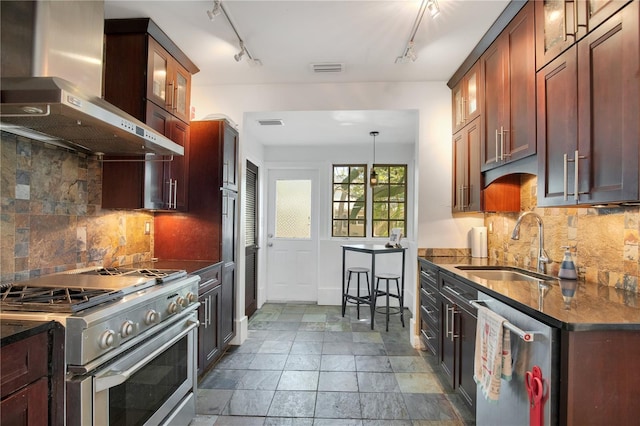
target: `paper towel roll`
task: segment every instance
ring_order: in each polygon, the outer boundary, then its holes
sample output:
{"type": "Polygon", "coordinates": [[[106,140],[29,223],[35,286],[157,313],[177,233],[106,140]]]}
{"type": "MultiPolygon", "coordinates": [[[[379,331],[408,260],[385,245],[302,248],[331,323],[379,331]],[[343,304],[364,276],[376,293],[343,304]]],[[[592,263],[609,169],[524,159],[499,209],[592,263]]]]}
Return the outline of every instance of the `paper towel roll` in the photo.
{"type": "Polygon", "coordinates": [[[472,257],[481,258],[485,258],[488,256],[487,243],[487,227],[472,227],[471,244],[471,253],[472,257]]]}

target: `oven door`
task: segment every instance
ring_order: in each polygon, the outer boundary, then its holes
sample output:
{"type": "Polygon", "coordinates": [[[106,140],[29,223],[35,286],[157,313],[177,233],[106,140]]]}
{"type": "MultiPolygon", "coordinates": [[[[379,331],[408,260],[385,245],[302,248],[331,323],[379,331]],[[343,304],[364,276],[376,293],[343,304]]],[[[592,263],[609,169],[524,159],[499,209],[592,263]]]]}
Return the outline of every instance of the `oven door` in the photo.
{"type": "Polygon", "coordinates": [[[196,313],[194,311],[183,320],[179,321],[94,372],[71,380],[67,385],[69,392],[68,403],[75,405],[79,403],[80,407],[67,407],[69,425],[116,425],[121,426],[170,424],[182,421],[184,415],[189,423],[195,414],[195,404],[194,395],[195,389],[197,330],[198,324],[196,313]]]}

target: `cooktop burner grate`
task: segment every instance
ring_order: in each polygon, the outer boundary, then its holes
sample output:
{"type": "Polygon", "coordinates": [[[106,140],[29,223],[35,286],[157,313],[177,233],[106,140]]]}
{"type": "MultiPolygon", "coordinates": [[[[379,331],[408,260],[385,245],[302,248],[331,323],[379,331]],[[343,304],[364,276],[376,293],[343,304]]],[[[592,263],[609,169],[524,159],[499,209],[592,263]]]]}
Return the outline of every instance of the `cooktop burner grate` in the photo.
{"type": "Polygon", "coordinates": [[[11,310],[36,310],[50,312],[58,312],[73,313],[96,306],[106,302],[117,300],[123,297],[123,292],[118,290],[112,291],[97,289],[53,288],[47,288],[31,287],[24,285],[10,284],[0,289],[0,300],[2,309],[11,310]]]}

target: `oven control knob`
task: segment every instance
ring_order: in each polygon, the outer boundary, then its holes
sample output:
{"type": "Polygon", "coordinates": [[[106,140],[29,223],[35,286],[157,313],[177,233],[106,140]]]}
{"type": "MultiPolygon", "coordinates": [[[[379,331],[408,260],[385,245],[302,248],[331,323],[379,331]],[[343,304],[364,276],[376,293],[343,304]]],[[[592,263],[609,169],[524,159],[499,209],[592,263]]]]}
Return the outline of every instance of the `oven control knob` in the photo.
{"type": "Polygon", "coordinates": [[[157,322],[159,318],[158,314],[155,310],[151,309],[145,315],[144,320],[147,325],[151,325],[157,322]]]}
{"type": "Polygon", "coordinates": [[[134,331],[134,324],[132,321],[128,320],[122,324],[120,331],[122,337],[125,338],[131,336],[134,331]]]}
{"type": "Polygon", "coordinates": [[[185,301],[184,305],[185,307],[191,304],[192,303],[196,302],[197,298],[197,297],[194,293],[190,292],[185,296],[185,301]]]}
{"type": "Polygon", "coordinates": [[[189,302],[188,298],[179,297],[176,299],[176,303],[181,307],[186,307],[188,306],[190,302],[189,302]]]}
{"type": "Polygon", "coordinates": [[[112,330],[106,330],[100,335],[98,343],[99,345],[102,349],[106,349],[112,346],[113,346],[115,339],[115,332],[112,330]]]}
{"type": "Polygon", "coordinates": [[[168,310],[169,314],[173,314],[177,312],[178,310],[178,304],[175,302],[171,302],[168,308],[168,310]]]}

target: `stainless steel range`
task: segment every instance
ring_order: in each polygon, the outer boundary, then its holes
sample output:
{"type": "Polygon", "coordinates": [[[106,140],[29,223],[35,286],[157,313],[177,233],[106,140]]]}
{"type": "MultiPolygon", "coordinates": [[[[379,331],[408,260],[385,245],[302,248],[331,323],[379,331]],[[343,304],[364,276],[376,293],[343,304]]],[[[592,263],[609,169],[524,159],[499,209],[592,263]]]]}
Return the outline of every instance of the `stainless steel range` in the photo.
{"type": "Polygon", "coordinates": [[[188,424],[195,414],[196,365],[198,289],[199,276],[187,276],[185,271],[175,270],[114,268],[90,268],[45,276],[0,287],[0,317],[14,319],[57,320],[65,326],[66,392],[66,413],[67,425],[129,425],[188,424]]]}

